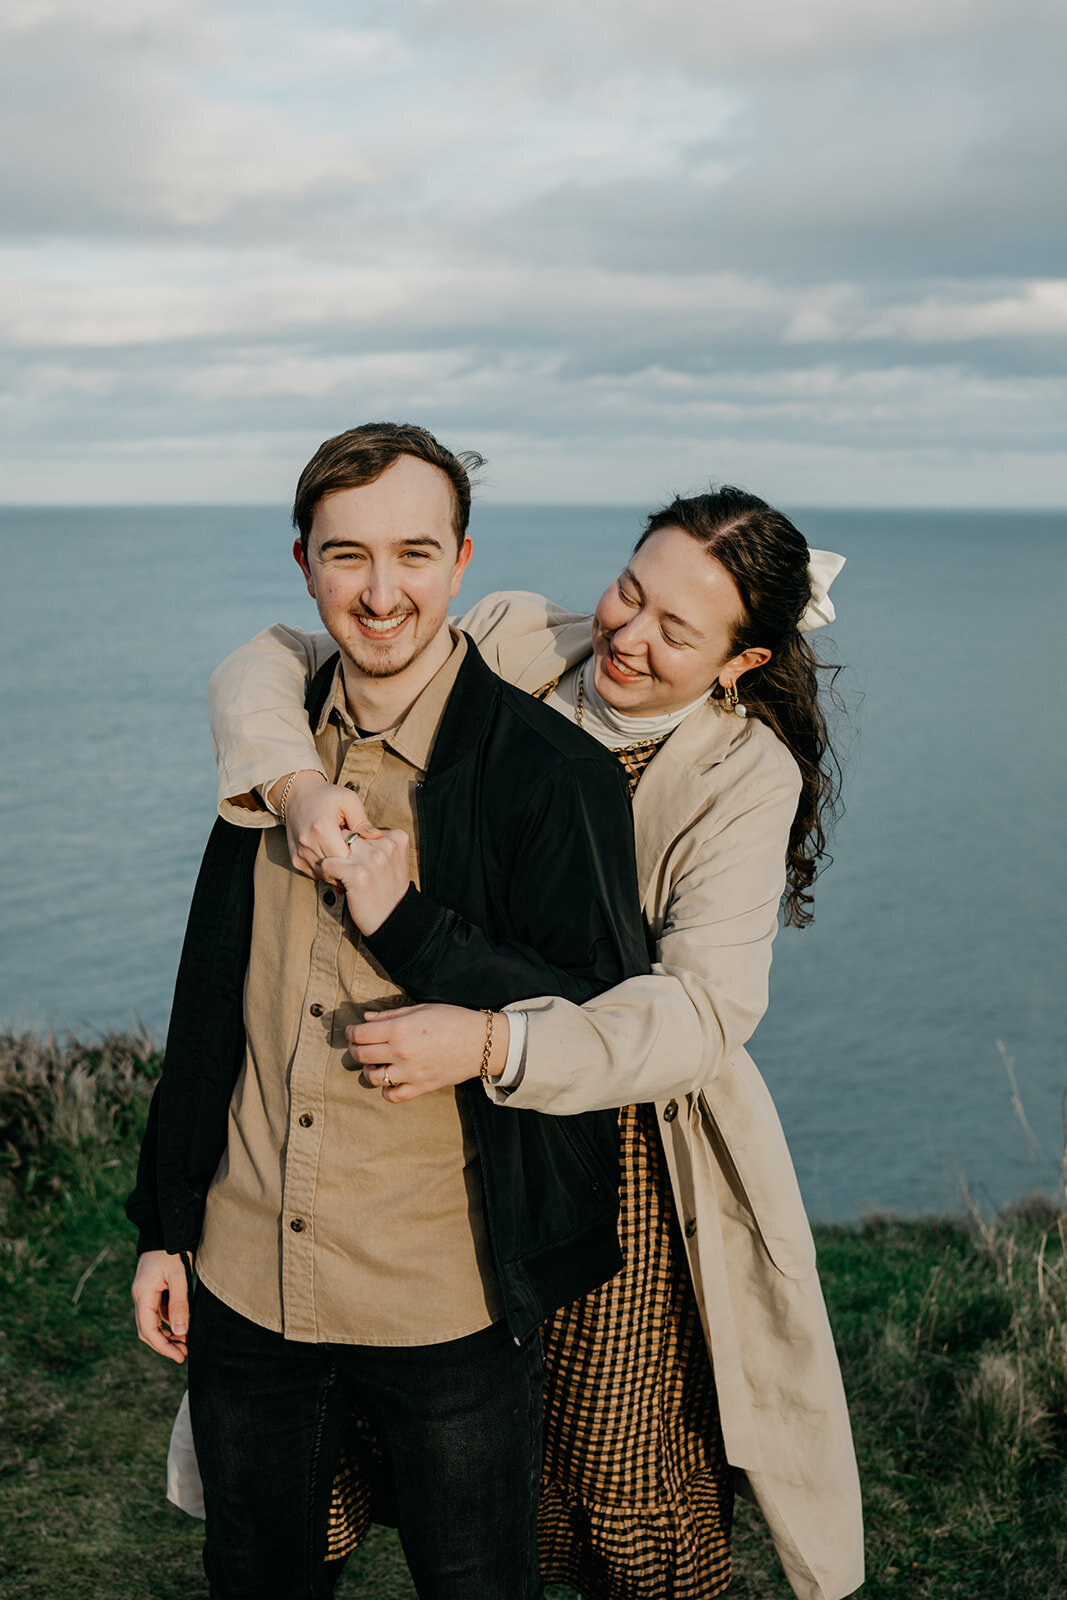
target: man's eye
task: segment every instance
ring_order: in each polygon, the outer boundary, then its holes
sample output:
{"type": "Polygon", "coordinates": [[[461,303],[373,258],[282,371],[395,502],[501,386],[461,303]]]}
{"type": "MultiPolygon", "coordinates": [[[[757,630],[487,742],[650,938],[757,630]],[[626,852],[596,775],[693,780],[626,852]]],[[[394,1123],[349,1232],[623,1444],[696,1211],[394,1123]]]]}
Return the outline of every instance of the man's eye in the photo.
{"type": "Polygon", "coordinates": [[[426,561],[429,557],[429,552],[421,550],[411,550],[404,553],[405,559],[420,562],[426,561]]]}
{"type": "Polygon", "coordinates": [[[638,603],[636,597],[624,589],[622,585],[618,585],[618,594],[623,603],[634,608],[638,603]]]}
{"type": "Polygon", "coordinates": [[[661,630],[663,639],[672,647],[679,649],[686,647],[686,642],[674,638],[665,631],[661,630]]]}

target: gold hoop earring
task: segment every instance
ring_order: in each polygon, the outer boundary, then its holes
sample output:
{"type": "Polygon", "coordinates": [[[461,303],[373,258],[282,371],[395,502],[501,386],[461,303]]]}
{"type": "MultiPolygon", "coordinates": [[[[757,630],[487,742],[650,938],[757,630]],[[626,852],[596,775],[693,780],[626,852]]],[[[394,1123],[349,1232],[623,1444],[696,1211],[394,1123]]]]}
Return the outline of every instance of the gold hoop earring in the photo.
{"type": "Polygon", "coordinates": [[[736,683],[732,681],[723,685],[724,697],[724,702],[727,710],[738,716],[743,717],[747,716],[747,707],[739,702],[736,683]]]}

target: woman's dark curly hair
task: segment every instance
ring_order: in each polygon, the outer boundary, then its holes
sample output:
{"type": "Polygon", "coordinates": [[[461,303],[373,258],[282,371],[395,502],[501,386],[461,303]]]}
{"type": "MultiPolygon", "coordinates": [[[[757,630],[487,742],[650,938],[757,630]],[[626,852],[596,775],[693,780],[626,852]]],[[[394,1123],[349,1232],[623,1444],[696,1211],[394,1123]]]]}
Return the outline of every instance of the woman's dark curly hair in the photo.
{"type": "MultiPolygon", "coordinates": [[[[738,688],[750,715],[758,715],[787,746],[800,767],[803,785],[789,836],[784,907],[786,924],[802,928],[812,921],[813,884],[827,849],[827,836],[840,808],[840,767],[832,747],[819,694],[818,672],[840,670],[822,663],[796,626],[811,597],[806,540],[787,518],[754,495],[726,485],[704,494],[676,500],[649,517],[637,547],[658,530],[675,526],[689,534],[731,574],[743,605],[730,648],[735,654],[754,646],[771,650],[769,662],[746,672],[738,688]]],[[[720,698],[723,689],[717,682],[712,695],[720,698]]]]}

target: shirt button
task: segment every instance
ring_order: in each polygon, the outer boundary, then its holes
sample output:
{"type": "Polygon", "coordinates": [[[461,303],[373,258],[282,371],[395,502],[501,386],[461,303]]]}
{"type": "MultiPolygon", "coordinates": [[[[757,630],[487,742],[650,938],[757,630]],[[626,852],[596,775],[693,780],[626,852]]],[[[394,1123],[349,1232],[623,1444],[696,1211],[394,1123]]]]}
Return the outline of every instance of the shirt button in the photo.
{"type": "Polygon", "coordinates": [[[312,1003],[309,1008],[310,1013],[312,1016],[317,1018],[323,1016],[324,1008],[320,1003],[312,1003]]]}
{"type": "Polygon", "coordinates": [[[684,1231],[686,1239],[691,1239],[695,1236],[697,1229],[697,1224],[695,1219],[689,1219],[685,1225],[684,1231]]]}
{"type": "Polygon", "coordinates": [[[312,1114],[308,1113],[302,1113],[298,1119],[299,1125],[303,1128],[308,1128],[312,1126],[314,1119],[312,1114]]]}
{"type": "Polygon", "coordinates": [[[678,1102],[673,1099],[669,1101],[664,1109],[663,1115],[664,1121],[670,1123],[676,1119],[678,1112],[678,1102]]]}
{"type": "Polygon", "coordinates": [[[304,1231],[305,1225],[302,1219],[298,1218],[293,1218],[289,1224],[291,1231],[298,1233],[304,1231]]]}
{"type": "Polygon", "coordinates": [[[332,889],[327,889],[323,895],[323,903],[328,907],[332,907],[336,901],[336,896],[332,889]]]}

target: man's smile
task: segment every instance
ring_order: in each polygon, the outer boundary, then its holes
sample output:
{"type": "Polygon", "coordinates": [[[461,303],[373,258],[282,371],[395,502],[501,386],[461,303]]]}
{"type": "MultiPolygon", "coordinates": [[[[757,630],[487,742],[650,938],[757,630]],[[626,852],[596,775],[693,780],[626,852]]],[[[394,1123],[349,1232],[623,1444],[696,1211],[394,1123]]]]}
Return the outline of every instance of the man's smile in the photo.
{"type": "Polygon", "coordinates": [[[361,614],[354,614],[354,620],[362,631],[377,639],[391,638],[396,636],[410,617],[414,615],[414,611],[408,611],[399,615],[383,618],[378,618],[361,614]]]}

